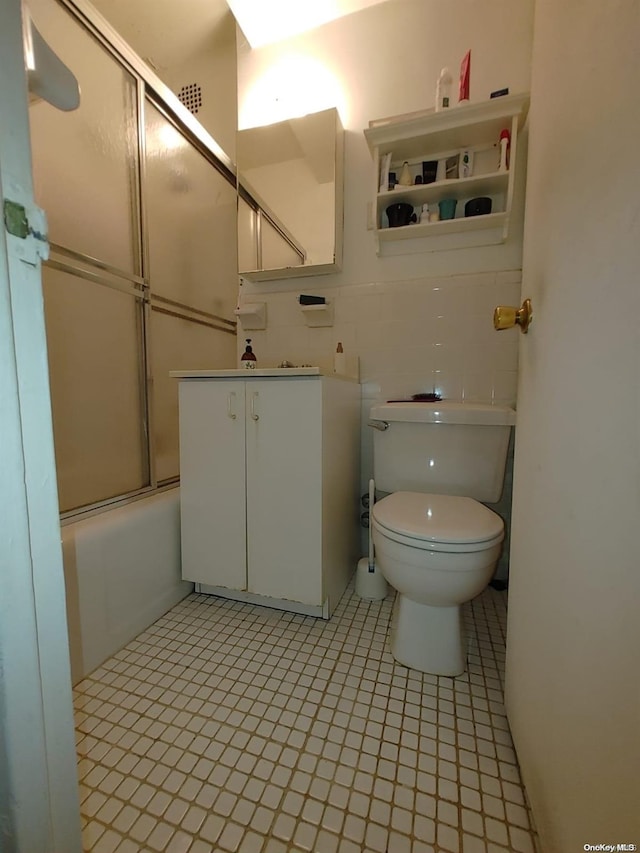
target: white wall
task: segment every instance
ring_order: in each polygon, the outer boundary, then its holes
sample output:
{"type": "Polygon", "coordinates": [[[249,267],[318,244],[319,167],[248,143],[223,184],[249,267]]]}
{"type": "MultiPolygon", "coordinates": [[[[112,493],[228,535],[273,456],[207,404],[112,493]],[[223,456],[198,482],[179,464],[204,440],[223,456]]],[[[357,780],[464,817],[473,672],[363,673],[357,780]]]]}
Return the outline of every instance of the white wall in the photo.
{"type": "MultiPolygon", "coordinates": [[[[314,287],[373,281],[404,280],[420,276],[519,268],[521,264],[521,228],[516,228],[507,246],[377,259],[372,233],[366,230],[372,163],[363,132],[371,120],[434,107],[435,82],[441,67],[447,64],[456,77],[462,57],[471,48],[471,102],[486,100],[492,90],[508,86],[512,94],[529,90],[533,0],[486,0],[480,4],[471,0],[391,0],[291,39],[251,51],[240,33],[238,37],[238,120],[241,127],[337,106],[346,132],[345,173],[345,247],[343,273],[314,281],[314,287]]],[[[281,282],[257,287],[263,293],[287,286],[281,282]]],[[[299,290],[300,282],[289,285],[299,290]]]]}
{"type": "Polygon", "coordinates": [[[229,12],[214,29],[190,55],[184,63],[161,71],[160,76],[175,93],[179,94],[182,87],[194,83],[200,86],[202,93],[202,105],[196,117],[231,159],[235,160],[237,113],[237,101],[235,96],[236,68],[235,22],[229,12]]]}
{"type": "MultiPolygon", "coordinates": [[[[345,214],[343,271],[315,278],[242,284],[242,300],[268,302],[268,329],[250,333],[260,364],[270,367],[282,360],[330,366],[337,340],[343,341],[347,354],[360,356],[364,425],[372,402],[436,389],[447,398],[514,404],[516,395],[517,333],[494,333],[492,323],[494,305],[519,303],[523,208],[526,156],[520,157],[516,186],[516,203],[508,241],[503,245],[460,250],[377,257],[372,232],[367,230],[367,205],[370,199],[372,161],[363,133],[370,120],[434,107],[436,79],[442,66],[448,65],[455,77],[466,50],[471,49],[471,102],[486,100],[492,90],[508,86],[511,93],[529,91],[533,0],[392,0],[283,42],[252,51],[238,34],[239,127],[337,105],[345,130],[345,214]],[[306,328],[295,299],[299,293],[316,293],[336,300],[334,328],[306,328]]],[[[362,427],[362,490],[371,474],[370,429],[362,427]]],[[[526,155],[526,132],[519,141],[519,154],[526,155]]]]}

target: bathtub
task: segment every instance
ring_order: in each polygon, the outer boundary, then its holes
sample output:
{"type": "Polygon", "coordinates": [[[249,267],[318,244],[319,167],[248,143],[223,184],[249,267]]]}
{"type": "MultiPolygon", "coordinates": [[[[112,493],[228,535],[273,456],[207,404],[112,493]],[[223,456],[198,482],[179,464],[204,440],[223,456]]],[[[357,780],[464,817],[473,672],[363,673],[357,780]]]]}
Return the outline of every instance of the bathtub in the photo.
{"type": "Polygon", "coordinates": [[[179,487],[62,527],[62,539],[72,680],[74,685],[117,651],[193,590],[193,583],[181,581],[179,487]]]}

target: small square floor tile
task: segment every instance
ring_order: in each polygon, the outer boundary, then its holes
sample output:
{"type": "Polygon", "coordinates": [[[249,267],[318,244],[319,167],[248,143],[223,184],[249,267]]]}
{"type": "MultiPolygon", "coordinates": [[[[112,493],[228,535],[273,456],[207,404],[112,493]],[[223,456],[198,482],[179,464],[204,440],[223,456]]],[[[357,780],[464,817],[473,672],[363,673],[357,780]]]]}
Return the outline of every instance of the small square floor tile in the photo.
{"type": "Polygon", "coordinates": [[[467,672],[456,678],[440,678],[410,670],[394,661],[387,644],[394,597],[376,603],[361,600],[350,586],[329,621],[192,593],[74,689],[83,840],[86,853],[286,853],[305,850],[328,853],[444,853],[533,853],[535,846],[503,703],[506,594],[489,589],[463,609],[471,648],[467,672]]]}

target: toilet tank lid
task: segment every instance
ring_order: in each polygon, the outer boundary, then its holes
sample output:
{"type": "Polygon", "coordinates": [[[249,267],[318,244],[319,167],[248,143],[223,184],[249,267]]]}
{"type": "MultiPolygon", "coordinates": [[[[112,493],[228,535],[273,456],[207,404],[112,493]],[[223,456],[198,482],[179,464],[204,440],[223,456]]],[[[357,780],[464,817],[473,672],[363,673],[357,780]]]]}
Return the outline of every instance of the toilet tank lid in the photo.
{"type": "Polygon", "coordinates": [[[371,419],[392,422],[413,422],[481,425],[514,425],[516,421],[516,413],[514,409],[507,406],[476,403],[441,402],[402,402],[377,404],[372,407],[370,413],[371,419]]]}

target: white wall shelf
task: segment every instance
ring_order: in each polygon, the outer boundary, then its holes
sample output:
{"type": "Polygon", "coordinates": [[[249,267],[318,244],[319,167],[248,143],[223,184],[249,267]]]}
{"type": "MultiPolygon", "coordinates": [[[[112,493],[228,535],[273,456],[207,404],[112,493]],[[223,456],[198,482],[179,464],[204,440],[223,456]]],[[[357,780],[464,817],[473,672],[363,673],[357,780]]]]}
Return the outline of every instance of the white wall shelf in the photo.
{"type": "Polygon", "coordinates": [[[377,250],[381,255],[383,245],[395,241],[414,239],[422,241],[421,251],[432,251],[504,242],[507,236],[513,200],[518,133],[523,127],[528,112],[529,94],[518,94],[455,107],[437,113],[433,110],[408,116],[374,121],[364,132],[373,157],[373,204],[370,211],[369,228],[375,231],[377,250]],[[385,155],[391,154],[390,170],[399,174],[404,162],[408,162],[412,173],[421,174],[422,161],[441,161],[468,149],[474,153],[474,168],[471,176],[396,188],[388,191],[379,192],[381,163],[385,155]],[[455,198],[458,202],[455,219],[389,228],[385,211],[390,204],[405,203],[413,205],[417,215],[424,203],[435,206],[444,198],[455,198]],[[492,197],[492,213],[473,217],[464,217],[465,201],[480,196],[492,197]],[[499,139],[501,131],[506,128],[510,131],[510,161],[508,170],[499,171],[499,139]],[[453,243],[449,235],[458,235],[453,243]]]}
{"type": "Polygon", "coordinates": [[[300,305],[306,325],[310,327],[328,327],[333,326],[334,318],[334,307],[331,301],[325,302],[327,303],[310,305],[300,305]]]}
{"type": "Polygon", "coordinates": [[[245,330],[261,330],[266,328],[266,315],[267,305],[263,302],[258,302],[254,303],[246,303],[235,309],[234,313],[245,330]]]}
{"type": "Polygon", "coordinates": [[[509,171],[504,171],[471,176],[472,177],[447,180],[441,180],[433,183],[402,187],[398,186],[395,190],[378,193],[377,198],[378,208],[382,210],[392,204],[406,202],[418,207],[425,203],[434,204],[445,198],[470,198],[480,196],[491,196],[506,192],[509,180],[509,171]]]}
{"type": "Polygon", "coordinates": [[[429,223],[418,223],[400,227],[379,229],[378,238],[380,242],[411,239],[422,237],[428,238],[451,234],[456,234],[494,229],[503,229],[508,215],[504,212],[472,217],[463,217],[429,223]]]}

